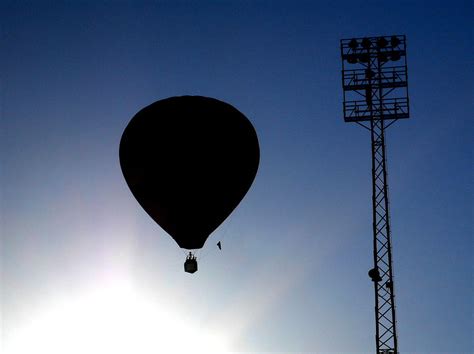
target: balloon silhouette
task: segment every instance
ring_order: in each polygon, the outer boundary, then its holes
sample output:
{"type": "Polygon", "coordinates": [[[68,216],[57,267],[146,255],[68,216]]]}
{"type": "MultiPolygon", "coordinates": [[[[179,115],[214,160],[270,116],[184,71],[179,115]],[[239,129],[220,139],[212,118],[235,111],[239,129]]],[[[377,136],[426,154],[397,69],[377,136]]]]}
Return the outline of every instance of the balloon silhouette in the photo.
{"type": "Polygon", "coordinates": [[[124,131],[121,139],[119,152],[121,168],[126,181],[135,198],[152,219],[162,227],[177,243],[182,248],[191,250],[202,248],[208,237],[229,215],[238,205],[249,189],[256,175],[259,162],[259,147],[257,135],[250,121],[240,112],[230,105],[216,99],[198,96],[181,96],[160,100],[144,108],[133,117],[124,131]]]}

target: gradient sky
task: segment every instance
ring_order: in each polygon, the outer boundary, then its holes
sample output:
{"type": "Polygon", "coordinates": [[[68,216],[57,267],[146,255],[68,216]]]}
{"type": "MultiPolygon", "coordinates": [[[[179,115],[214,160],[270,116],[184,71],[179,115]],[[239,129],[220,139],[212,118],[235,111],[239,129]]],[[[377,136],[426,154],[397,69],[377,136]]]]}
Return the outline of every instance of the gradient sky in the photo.
{"type": "Polygon", "coordinates": [[[398,34],[407,34],[411,119],[397,122],[387,133],[396,298],[400,353],[473,353],[472,127],[473,107],[473,14],[471,1],[187,1],[183,2],[81,1],[2,1],[0,7],[1,189],[1,329],[5,354],[75,353],[87,343],[87,353],[165,353],[165,340],[186,341],[209,336],[225,342],[225,350],[251,352],[374,353],[375,334],[373,286],[367,274],[372,264],[370,136],[363,128],[343,121],[339,42],[340,38],[398,34]],[[161,98],[188,94],[214,97],[234,105],[252,121],[260,138],[261,163],[255,183],[240,206],[210,238],[200,255],[200,270],[192,276],[183,272],[184,253],[145,213],[132,196],[122,176],[118,160],[118,145],[123,130],[136,111],[161,98]],[[109,314],[120,326],[116,333],[108,324],[109,314]],[[223,248],[220,252],[214,244],[221,239],[223,248]],[[28,352],[28,342],[36,349],[28,352]]]}

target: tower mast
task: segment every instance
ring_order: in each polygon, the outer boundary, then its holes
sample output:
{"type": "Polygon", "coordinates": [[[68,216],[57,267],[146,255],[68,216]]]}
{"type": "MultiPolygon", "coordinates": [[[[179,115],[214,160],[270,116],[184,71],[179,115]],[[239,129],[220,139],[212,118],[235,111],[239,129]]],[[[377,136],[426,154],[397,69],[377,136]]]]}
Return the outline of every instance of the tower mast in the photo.
{"type": "Polygon", "coordinates": [[[344,118],[346,122],[354,122],[370,131],[371,139],[372,174],[373,259],[373,267],[368,274],[375,285],[376,354],[398,354],[393,268],[389,206],[385,136],[386,129],[399,119],[409,118],[409,110],[406,53],[406,39],[404,35],[387,36],[343,39],[340,43],[342,62],[342,75],[344,98],[344,118]]]}

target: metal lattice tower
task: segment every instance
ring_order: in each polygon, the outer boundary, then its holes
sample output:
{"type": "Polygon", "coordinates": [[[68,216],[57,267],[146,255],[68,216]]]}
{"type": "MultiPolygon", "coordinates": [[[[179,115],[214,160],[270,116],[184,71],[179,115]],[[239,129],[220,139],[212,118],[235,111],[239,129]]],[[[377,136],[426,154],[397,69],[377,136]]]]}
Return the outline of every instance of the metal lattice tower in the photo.
{"type": "Polygon", "coordinates": [[[385,139],[385,130],[397,120],[409,117],[409,109],[406,52],[406,39],[404,35],[387,36],[346,39],[341,40],[342,75],[344,98],[344,118],[346,122],[354,122],[369,130],[371,135],[372,171],[373,240],[373,255],[374,267],[368,272],[374,284],[375,296],[376,340],[376,354],[398,353],[396,323],[394,285],[388,191],[385,139]]]}

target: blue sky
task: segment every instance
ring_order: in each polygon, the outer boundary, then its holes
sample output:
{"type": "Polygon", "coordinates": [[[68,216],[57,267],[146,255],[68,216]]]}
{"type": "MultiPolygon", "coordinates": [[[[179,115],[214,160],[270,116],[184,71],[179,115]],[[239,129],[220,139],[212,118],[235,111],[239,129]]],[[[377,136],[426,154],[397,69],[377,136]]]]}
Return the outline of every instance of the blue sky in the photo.
{"type": "Polygon", "coordinates": [[[250,352],[374,353],[373,288],[367,273],[372,261],[370,137],[365,129],[343,122],[339,43],[340,38],[398,34],[407,34],[411,118],[392,125],[387,134],[397,313],[401,353],[468,353],[473,351],[472,130],[472,4],[468,1],[364,1],[318,1],[54,2],[3,1],[0,7],[1,39],[0,77],[1,121],[1,293],[2,340],[6,354],[31,352],[24,342],[33,343],[36,353],[74,352],[86,338],[89,353],[102,352],[107,344],[128,353],[166,352],[165,337],[174,338],[185,323],[191,324],[182,341],[213,337],[195,346],[205,354],[209,344],[220,350],[250,352]],[[118,164],[118,146],[123,129],[137,111],[160,98],[190,94],[214,97],[234,105],[252,121],[260,138],[261,162],[257,178],[242,204],[211,237],[201,253],[200,271],[192,276],[182,271],[183,253],[139,206],[127,188],[118,164]],[[119,313],[120,329],[109,328],[103,304],[109,304],[111,313],[119,313]],[[105,300],[119,294],[133,294],[117,298],[116,304],[105,300]],[[136,343],[151,343],[139,350],[136,343]],[[222,239],[222,252],[214,245],[222,239]]]}

